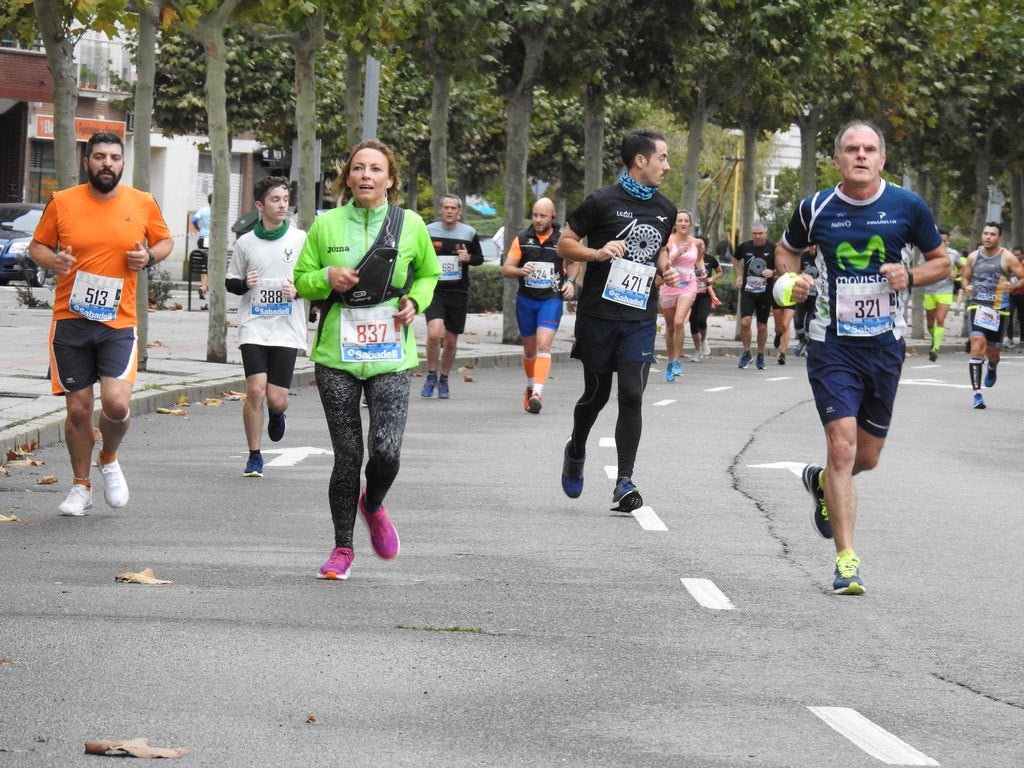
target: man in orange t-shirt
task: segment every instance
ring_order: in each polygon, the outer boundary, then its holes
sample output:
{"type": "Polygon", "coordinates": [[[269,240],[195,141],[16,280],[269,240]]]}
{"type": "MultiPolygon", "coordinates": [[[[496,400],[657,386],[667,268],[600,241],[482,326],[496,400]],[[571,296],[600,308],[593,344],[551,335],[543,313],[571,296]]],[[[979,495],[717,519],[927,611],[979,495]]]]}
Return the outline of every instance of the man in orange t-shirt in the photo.
{"type": "Polygon", "coordinates": [[[136,299],[137,273],[168,257],[173,245],[171,234],[152,195],[119,183],[124,169],[123,142],[117,134],[102,131],[89,138],[83,162],[88,182],[55,193],[45,209],[28,250],[35,263],[57,274],[50,338],[51,381],[54,394],[64,394],[67,412],[65,433],[73,474],[73,488],[58,509],[62,515],[82,516],[92,504],[90,468],[95,440],[93,433],[94,385],[99,380],[101,407],[99,426],[102,439],[99,462],[104,481],[104,497],[109,506],[117,508],[127,505],[129,492],[116,452],[128,428],[131,396],[137,365],[136,299]]]}

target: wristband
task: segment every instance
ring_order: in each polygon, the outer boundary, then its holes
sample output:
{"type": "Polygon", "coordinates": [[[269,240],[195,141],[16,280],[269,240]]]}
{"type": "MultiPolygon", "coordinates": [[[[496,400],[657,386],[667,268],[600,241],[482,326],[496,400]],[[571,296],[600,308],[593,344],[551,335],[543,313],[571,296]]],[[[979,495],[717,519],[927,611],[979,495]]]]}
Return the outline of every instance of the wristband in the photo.
{"type": "Polygon", "coordinates": [[[908,291],[914,287],[914,276],[911,270],[907,269],[908,286],[907,287],[908,291]]]}

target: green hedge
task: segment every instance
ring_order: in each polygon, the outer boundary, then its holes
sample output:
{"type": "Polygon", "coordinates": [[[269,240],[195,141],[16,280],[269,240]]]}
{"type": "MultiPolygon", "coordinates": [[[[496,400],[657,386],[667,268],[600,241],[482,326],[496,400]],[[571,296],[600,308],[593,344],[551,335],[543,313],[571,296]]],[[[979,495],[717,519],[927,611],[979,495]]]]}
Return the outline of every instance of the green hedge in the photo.
{"type": "Polygon", "coordinates": [[[475,314],[489,312],[502,312],[503,288],[503,279],[501,275],[501,266],[497,264],[486,264],[470,268],[470,281],[468,301],[468,312],[475,314]]]}

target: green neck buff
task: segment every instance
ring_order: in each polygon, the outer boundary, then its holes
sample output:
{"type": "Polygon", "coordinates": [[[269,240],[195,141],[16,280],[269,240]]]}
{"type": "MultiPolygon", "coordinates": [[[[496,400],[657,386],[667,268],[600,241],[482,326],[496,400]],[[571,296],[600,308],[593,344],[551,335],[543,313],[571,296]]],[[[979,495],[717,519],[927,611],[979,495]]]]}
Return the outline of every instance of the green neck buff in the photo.
{"type": "Polygon", "coordinates": [[[263,227],[262,219],[259,219],[254,228],[254,234],[259,238],[265,240],[277,240],[285,234],[290,224],[286,218],[279,228],[269,231],[263,227]]]}

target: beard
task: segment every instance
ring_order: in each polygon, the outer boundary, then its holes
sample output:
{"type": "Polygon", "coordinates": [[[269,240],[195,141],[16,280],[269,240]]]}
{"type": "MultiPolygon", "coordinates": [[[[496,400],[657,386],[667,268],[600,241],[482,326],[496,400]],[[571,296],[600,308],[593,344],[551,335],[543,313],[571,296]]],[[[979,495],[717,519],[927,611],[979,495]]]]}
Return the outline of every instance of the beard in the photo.
{"type": "Polygon", "coordinates": [[[101,193],[109,193],[118,185],[122,177],[123,171],[116,173],[112,178],[108,176],[102,176],[98,174],[94,174],[91,170],[87,169],[87,176],[89,184],[101,193]]]}

